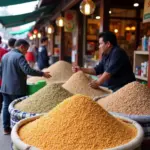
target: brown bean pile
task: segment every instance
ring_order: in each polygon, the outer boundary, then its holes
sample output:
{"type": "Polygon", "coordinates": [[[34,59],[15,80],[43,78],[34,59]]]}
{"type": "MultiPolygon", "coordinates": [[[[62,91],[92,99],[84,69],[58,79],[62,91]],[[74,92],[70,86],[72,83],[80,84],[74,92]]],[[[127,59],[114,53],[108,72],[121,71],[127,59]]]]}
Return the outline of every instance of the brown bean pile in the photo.
{"type": "Polygon", "coordinates": [[[40,149],[45,150],[94,150],[111,148],[128,143],[130,141],[137,135],[137,131],[135,127],[116,118],[112,116],[90,98],[85,96],[79,95],[74,96],[67,99],[61,103],[46,115],[38,119],[23,126],[19,131],[19,135],[21,139],[26,143],[34,146],[40,149]]]}
{"type": "Polygon", "coordinates": [[[36,83],[38,81],[42,80],[46,80],[47,82],[54,83],[64,82],[68,80],[72,75],[73,74],[72,71],[72,65],[70,63],[63,61],[59,61],[57,62],[49,67],[50,68],[43,69],[43,71],[47,71],[51,73],[50,74],[53,76],[49,79],[45,79],[44,77],[31,77],[27,79],[27,82],[30,83],[36,83]]]}
{"type": "Polygon", "coordinates": [[[107,94],[109,93],[101,89],[95,89],[91,88],[88,84],[90,83],[92,79],[85,75],[82,71],[78,71],[77,73],[73,74],[67,82],[63,84],[63,87],[67,90],[74,94],[81,94],[86,95],[92,97],[92,98],[96,96],[100,96],[106,94],[107,94]]]}
{"type": "Polygon", "coordinates": [[[65,99],[71,96],[72,96],[72,94],[63,88],[62,88],[61,84],[48,84],[43,88],[39,90],[39,91],[32,95],[28,98],[27,99],[20,102],[15,105],[15,108],[24,112],[35,113],[44,113],[49,111],[54,107],[65,99]]]}
{"type": "Polygon", "coordinates": [[[150,115],[150,89],[146,86],[137,82],[133,82],[126,85],[122,88],[114,93],[110,95],[105,98],[99,100],[98,103],[107,110],[109,111],[133,115],[150,115]]]}

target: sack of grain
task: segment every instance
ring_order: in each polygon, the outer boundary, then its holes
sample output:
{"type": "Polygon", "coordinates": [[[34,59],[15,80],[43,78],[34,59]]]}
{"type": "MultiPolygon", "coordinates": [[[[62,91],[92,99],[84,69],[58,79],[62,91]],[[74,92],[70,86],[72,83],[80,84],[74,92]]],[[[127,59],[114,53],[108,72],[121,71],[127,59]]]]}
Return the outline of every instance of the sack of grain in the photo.
{"type": "Polygon", "coordinates": [[[93,150],[98,149],[121,150],[133,150],[139,147],[143,138],[143,131],[139,124],[132,120],[122,117],[116,116],[112,116],[90,98],[86,96],[80,95],[75,95],[65,100],[52,110],[48,113],[42,116],[37,119],[37,117],[29,118],[24,120],[19,123],[13,128],[11,136],[14,144],[19,147],[18,140],[22,144],[27,143],[28,145],[32,145],[40,149],[45,150],[63,150],[84,149],[88,149],[93,150]],[[17,136],[17,141],[15,140],[17,136]]]}
{"type": "Polygon", "coordinates": [[[19,98],[15,100],[12,102],[11,103],[9,106],[9,110],[8,108],[10,115],[11,128],[18,122],[23,119],[26,118],[32,117],[33,116],[38,115],[40,114],[32,113],[23,112],[14,108],[14,107],[17,103],[22,101],[29,97],[30,96],[24,96],[26,97],[19,98]]]}
{"type": "Polygon", "coordinates": [[[61,84],[48,84],[43,88],[41,89],[37,92],[30,96],[28,96],[17,99],[11,103],[9,107],[9,111],[11,115],[11,126],[13,127],[16,123],[22,119],[33,116],[41,114],[46,113],[52,109],[54,107],[65,99],[73,95],[74,94],[72,94],[63,88],[62,88],[61,84]]]}
{"type": "MultiPolygon", "coordinates": [[[[108,111],[115,114],[119,114],[120,116],[124,116],[134,120],[136,121],[143,127],[145,136],[143,146],[146,147],[150,147],[150,90],[148,87],[137,82],[133,82],[128,84],[119,90],[108,96],[99,100],[98,103],[108,111]]],[[[146,149],[145,147],[144,149],[146,149]]]]}
{"type": "MultiPolygon", "coordinates": [[[[140,145],[143,139],[143,131],[139,124],[132,120],[125,117],[123,117],[116,115],[112,115],[114,116],[129,124],[130,124],[136,127],[137,131],[138,131],[137,135],[133,140],[126,144],[113,148],[106,149],[109,150],[140,150],[140,145]]],[[[11,134],[11,138],[14,146],[17,150],[29,149],[30,150],[40,150],[37,148],[27,144],[22,141],[18,134],[19,129],[23,126],[35,120],[40,118],[40,116],[34,116],[36,117],[27,118],[22,120],[16,124],[12,130],[11,134]]]]}
{"type": "Polygon", "coordinates": [[[72,70],[72,65],[70,63],[63,61],[59,61],[55,63],[49,67],[43,70],[46,71],[50,72],[50,73],[52,77],[48,79],[47,79],[43,77],[31,77],[27,79],[27,83],[35,83],[41,80],[44,80],[48,83],[54,83],[65,82],[71,77],[73,73],[72,70]]]}
{"type": "Polygon", "coordinates": [[[94,89],[89,86],[89,83],[93,80],[81,71],[77,71],[79,72],[73,74],[69,79],[69,80],[65,82],[62,86],[63,87],[70,92],[74,94],[83,94],[89,96],[93,98],[97,96],[101,96],[103,95],[112,93],[112,91],[105,88],[100,87],[99,89],[94,89]]]}

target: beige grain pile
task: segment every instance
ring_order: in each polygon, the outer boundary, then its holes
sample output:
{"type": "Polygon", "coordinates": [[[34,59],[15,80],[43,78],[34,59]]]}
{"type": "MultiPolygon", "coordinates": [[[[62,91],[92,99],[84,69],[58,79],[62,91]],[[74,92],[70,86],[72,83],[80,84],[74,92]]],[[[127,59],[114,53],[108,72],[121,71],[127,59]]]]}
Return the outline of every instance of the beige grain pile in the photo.
{"type": "Polygon", "coordinates": [[[28,124],[23,126],[19,131],[19,135],[22,140],[26,143],[34,146],[40,149],[45,150],[97,150],[111,148],[124,144],[128,143],[130,141],[136,136],[137,132],[136,128],[112,116],[108,113],[101,107],[91,99],[88,97],[80,95],[76,95],[67,99],[61,103],[46,115],[28,124]]]}
{"type": "Polygon", "coordinates": [[[65,99],[71,96],[72,96],[72,94],[63,88],[62,88],[61,84],[49,84],[34,94],[32,95],[28,98],[27,99],[20,102],[15,105],[15,108],[24,112],[35,113],[44,113],[49,111],[54,107],[65,99]]]}
{"type": "Polygon", "coordinates": [[[74,94],[81,94],[86,95],[92,97],[92,98],[96,96],[100,96],[106,94],[107,94],[109,93],[101,89],[95,89],[91,88],[88,84],[90,83],[92,79],[85,75],[82,71],[78,71],[78,72],[73,74],[67,82],[63,84],[63,87],[67,90],[74,94]]]}
{"type": "Polygon", "coordinates": [[[150,90],[148,87],[137,82],[133,82],[128,84],[119,90],[105,98],[99,100],[98,103],[106,109],[106,110],[114,112],[122,113],[126,114],[139,115],[150,115],[150,90]]]}
{"type": "Polygon", "coordinates": [[[41,80],[45,80],[49,83],[55,83],[64,82],[68,80],[72,75],[73,74],[72,71],[72,65],[70,63],[63,61],[59,61],[55,63],[48,68],[44,69],[43,70],[43,71],[47,71],[51,73],[50,74],[53,76],[49,79],[45,79],[44,77],[31,77],[27,79],[27,82],[30,83],[36,83],[36,82],[41,80]]]}

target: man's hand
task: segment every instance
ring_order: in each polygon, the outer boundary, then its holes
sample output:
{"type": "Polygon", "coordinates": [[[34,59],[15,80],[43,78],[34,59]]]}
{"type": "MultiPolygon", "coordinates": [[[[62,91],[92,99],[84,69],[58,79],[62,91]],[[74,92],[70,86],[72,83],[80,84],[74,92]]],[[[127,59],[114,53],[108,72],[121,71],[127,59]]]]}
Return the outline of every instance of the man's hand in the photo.
{"type": "Polygon", "coordinates": [[[98,81],[97,80],[93,80],[93,81],[89,83],[89,86],[95,89],[98,89],[100,85],[98,81]]]}
{"type": "Polygon", "coordinates": [[[48,78],[52,77],[49,72],[43,72],[43,76],[46,78],[48,78]]]}
{"type": "Polygon", "coordinates": [[[78,66],[73,65],[72,68],[73,73],[74,73],[80,70],[81,68],[78,66]]]}

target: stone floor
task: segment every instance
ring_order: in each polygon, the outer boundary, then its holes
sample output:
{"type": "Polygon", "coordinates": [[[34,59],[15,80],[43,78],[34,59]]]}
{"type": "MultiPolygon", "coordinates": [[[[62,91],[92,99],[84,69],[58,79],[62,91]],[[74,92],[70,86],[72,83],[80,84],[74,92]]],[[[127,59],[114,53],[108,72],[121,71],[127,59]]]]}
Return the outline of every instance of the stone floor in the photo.
{"type": "Polygon", "coordinates": [[[0,119],[0,150],[11,150],[11,140],[10,135],[3,135],[3,131],[2,127],[1,116],[0,119]]]}

